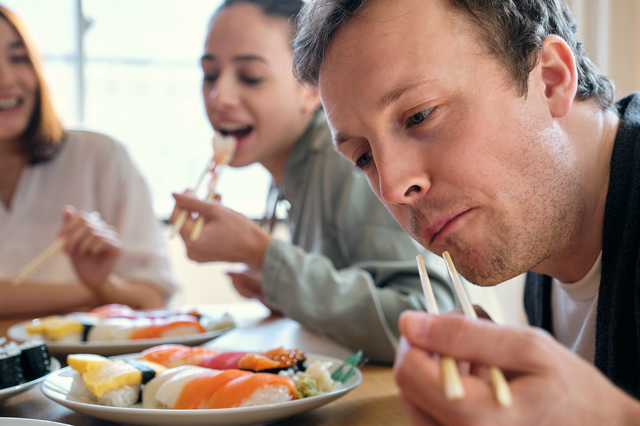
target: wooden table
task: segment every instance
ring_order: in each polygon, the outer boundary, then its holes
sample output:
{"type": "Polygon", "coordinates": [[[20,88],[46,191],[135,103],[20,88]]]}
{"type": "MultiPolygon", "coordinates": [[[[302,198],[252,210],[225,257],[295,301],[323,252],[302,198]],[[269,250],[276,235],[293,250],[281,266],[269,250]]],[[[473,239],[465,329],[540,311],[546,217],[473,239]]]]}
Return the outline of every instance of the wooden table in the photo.
{"type": "MultiPolygon", "coordinates": [[[[257,351],[280,346],[299,348],[304,351],[345,359],[351,351],[323,337],[310,332],[291,319],[274,316],[261,304],[250,302],[233,305],[208,305],[198,307],[204,312],[214,315],[229,312],[239,324],[237,328],[206,345],[213,348],[257,351]]],[[[397,388],[393,380],[391,367],[387,366],[369,364],[362,369],[364,380],[356,389],[339,399],[318,409],[281,421],[278,425],[333,425],[399,426],[411,424],[396,398],[397,388]]],[[[16,417],[42,419],[80,426],[111,426],[117,423],[102,420],[72,411],[50,400],[42,394],[40,387],[36,386],[28,391],[0,402],[0,417],[16,417]]],[[[0,318],[0,336],[5,336],[10,326],[27,318],[0,318]]]]}

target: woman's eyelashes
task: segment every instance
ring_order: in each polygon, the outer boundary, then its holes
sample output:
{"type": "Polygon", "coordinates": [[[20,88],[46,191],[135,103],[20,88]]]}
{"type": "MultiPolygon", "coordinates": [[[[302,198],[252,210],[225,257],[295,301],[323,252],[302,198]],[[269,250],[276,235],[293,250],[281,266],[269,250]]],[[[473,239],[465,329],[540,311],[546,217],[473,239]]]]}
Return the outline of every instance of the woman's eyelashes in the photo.
{"type": "Polygon", "coordinates": [[[433,107],[418,112],[409,116],[405,122],[405,127],[410,127],[422,124],[430,115],[434,109],[433,107]]]}
{"type": "Polygon", "coordinates": [[[240,78],[242,82],[248,85],[256,85],[264,81],[264,78],[262,77],[245,76],[241,76],[240,78]]]}
{"type": "MultiPolygon", "coordinates": [[[[265,79],[264,77],[246,76],[241,75],[237,77],[237,78],[240,83],[249,86],[257,85],[263,82],[265,79]]],[[[203,76],[203,80],[208,83],[215,83],[220,75],[216,73],[207,74],[206,71],[203,76]]]]}

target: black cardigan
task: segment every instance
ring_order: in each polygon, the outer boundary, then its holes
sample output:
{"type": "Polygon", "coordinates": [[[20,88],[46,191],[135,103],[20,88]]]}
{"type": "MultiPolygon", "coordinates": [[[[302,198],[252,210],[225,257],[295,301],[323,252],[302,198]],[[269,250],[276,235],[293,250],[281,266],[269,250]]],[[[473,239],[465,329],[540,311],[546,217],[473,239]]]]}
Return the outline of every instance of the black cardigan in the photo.
{"type": "MultiPolygon", "coordinates": [[[[610,181],[606,200],[603,233],[602,269],[596,318],[595,353],[594,364],[615,384],[636,398],[640,399],[640,93],[635,93],[617,102],[621,118],[621,123],[614,145],[611,162],[610,181]]],[[[524,299],[526,312],[531,325],[542,327],[553,334],[551,311],[551,277],[528,272],[526,280],[524,299]]]]}

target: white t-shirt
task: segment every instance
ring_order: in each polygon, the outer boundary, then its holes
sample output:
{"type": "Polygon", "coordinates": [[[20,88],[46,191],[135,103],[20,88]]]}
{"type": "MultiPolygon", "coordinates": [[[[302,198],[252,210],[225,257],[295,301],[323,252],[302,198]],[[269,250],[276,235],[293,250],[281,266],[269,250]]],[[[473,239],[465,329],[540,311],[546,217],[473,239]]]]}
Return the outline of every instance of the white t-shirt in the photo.
{"type": "MultiPolygon", "coordinates": [[[[157,286],[168,296],[175,293],[177,286],[171,274],[159,224],[153,213],[149,190],[143,178],[122,145],[104,135],[86,131],[68,130],[61,150],[53,160],[33,165],[28,165],[23,171],[14,194],[10,211],[0,202],[0,279],[11,280],[16,272],[56,240],[58,230],[62,227],[62,209],[67,204],[88,212],[99,212],[103,220],[117,229],[123,242],[121,254],[113,270],[121,278],[147,282],[157,286]]],[[[66,255],[59,255],[51,262],[35,273],[29,280],[54,284],[78,280],[71,262],[66,255]]]]}
{"type": "Polygon", "coordinates": [[[596,318],[598,294],[601,277],[601,252],[595,263],[585,277],[578,282],[566,284],[554,279],[553,280],[551,303],[552,307],[553,329],[556,339],[584,359],[593,364],[594,360],[596,318]]]}

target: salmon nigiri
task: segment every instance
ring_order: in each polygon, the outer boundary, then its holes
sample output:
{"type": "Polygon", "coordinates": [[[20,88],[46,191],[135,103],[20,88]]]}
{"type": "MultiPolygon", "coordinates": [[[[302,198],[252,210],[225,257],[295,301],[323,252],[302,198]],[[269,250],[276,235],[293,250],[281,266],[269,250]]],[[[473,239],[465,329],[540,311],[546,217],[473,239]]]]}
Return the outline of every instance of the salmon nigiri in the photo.
{"type": "Polygon", "coordinates": [[[268,373],[255,373],[236,378],[222,386],[213,394],[207,404],[207,408],[224,408],[245,407],[259,405],[270,404],[288,401],[294,399],[296,389],[295,385],[291,379],[284,376],[268,373]]]}

